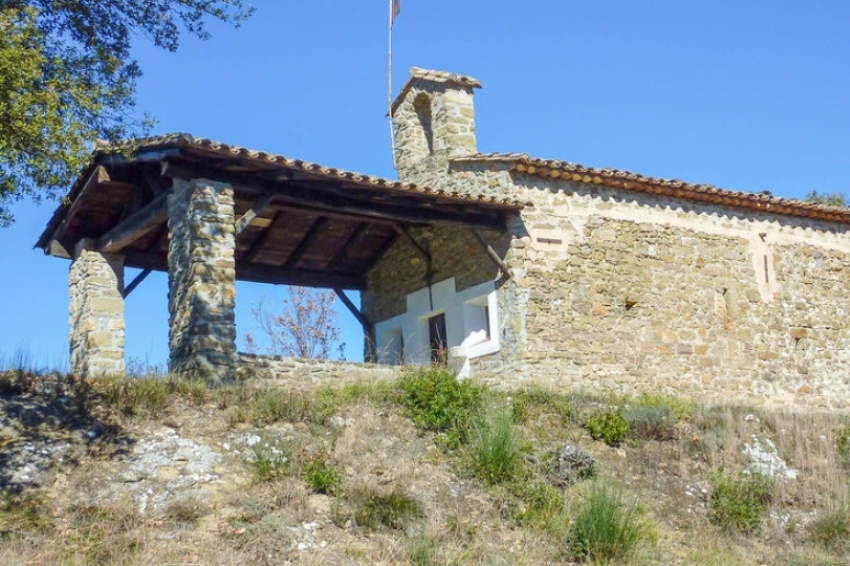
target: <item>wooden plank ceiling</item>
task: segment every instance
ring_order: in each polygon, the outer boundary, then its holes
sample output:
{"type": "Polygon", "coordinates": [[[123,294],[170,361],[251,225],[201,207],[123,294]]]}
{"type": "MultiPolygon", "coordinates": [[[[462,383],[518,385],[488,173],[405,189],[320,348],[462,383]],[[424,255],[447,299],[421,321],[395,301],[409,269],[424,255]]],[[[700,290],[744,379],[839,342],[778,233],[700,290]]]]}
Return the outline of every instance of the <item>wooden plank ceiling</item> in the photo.
{"type": "Polygon", "coordinates": [[[124,253],[126,267],[166,271],[168,241],[167,198],[175,179],[206,179],[229,183],[234,187],[237,223],[236,260],[237,280],[363,290],[368,272],[401,233],[413,226],[449,224],[503,231],[508,217],[518,214],[521,203],[459,195],[328,168],[280,156],[258,153],[181,135],[149,140],[134,147],[131,152],[99,151],[56,212],[36,245],[51,254],[69,258],[78,240],[92,238],[103,252],[124,253]]]}

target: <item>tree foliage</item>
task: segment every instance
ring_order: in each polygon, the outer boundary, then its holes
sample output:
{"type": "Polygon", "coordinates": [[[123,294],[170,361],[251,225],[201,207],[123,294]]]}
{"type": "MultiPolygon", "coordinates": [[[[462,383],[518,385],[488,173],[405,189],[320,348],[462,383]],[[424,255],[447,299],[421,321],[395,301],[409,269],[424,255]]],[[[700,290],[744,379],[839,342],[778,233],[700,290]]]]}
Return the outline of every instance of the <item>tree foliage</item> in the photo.
{"type": "Polygon", "coordinates": [[[112,141],[145,131],[146,120],[134,118],[136,83],[142,72],[130,53],[132,38],[139,36],[146,37],[159,47],[172,51],[177,49],[183,31],[204,39],[209,36],[205,25],[212,19],[238,26],[253,10],[242,0],[0,0],[0,227],[11,222],[8,206],[11,201],[27,196],[39,200],[42,196],[62,194],[88,157],[92,144],[97,138],[112,141]]]}
{"type": "MultiPolygon", "coordinates": [[[[262,301],[252,308],[252,313],[262,333],[270,343],[269,352],[276,355],[297,357],[308,359],[329,359],[339,337],[339,330],[336,324],[336,314],[333,306],[336,295],[331,291],[311,289],[299,286],[290,286],[288,297],[282,300],[282,309],[278,312],[271,312],[262,301]]],[[[248,350],[256,350],[256,342],[251,334],[247,334],[246,339],[248,350]]],[[[344,345],[338,345],[341,352],[344,345]]]]}
{"type": "Polygon", "coordinates": [[[847,197],[843,193],[835,192],[830,193],[826,192],[822,193],[816,190],[813,190],[808,193],[805,200],[812,203],[829,206],[838,207],[848,207],[847,197]]]}

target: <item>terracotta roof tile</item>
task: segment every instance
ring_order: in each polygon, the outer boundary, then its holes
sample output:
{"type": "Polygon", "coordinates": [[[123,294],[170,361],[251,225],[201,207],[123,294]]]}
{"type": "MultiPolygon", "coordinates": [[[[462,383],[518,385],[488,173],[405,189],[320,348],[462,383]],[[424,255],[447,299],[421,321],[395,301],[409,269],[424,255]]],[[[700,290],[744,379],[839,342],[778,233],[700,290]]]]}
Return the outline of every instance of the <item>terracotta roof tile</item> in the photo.
{"type": "Polygon", "coordinates": [[[132,154],[140,154],[165,148],[189,148],[271,164],[327,178],[342,180],[372,188],[378,188],[393,192],[428,195],[451,200],[518,209],[523,207],[526,203],[505,197],[474,195],[439,189],[372,176],[322,165],[281,155],[234,146],[204,138],[197,138],[187,133],[173,133],[139,140],[130,140],[116,144],[99,144],[95,154],[104,154],[119,151],[128,151],[132,154]]]}
{"type": "Polygon", "coordinates": [[[694,201],[778,214],[819,219],[850,224],[850,208],[827,206],[794,199],[786,199],[771,195],[721,189],[707,184],[697,184],[679,180],[654,178],[635,173],[608,168],[598,169],[560,160],[550,160],[530,157],[523,153],[480,153],[453,159],[461,162],[494,161],[513,163],[513,172],[551,178],[556,178],[637,192],[674,197],[694,201]]]}

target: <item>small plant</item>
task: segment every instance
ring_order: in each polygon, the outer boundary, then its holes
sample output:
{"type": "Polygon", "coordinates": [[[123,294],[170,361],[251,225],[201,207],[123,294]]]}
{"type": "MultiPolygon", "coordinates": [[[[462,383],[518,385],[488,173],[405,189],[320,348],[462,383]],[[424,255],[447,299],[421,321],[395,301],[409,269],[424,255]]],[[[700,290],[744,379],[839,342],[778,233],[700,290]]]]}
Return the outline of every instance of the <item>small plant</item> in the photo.
{"type": "Polygon", "coordinates": [[[768,508],[774,497],[774,480],[768,476],[757,473],[745,473],[741,472],[734,474],[721,472],[716,473],[713,479],[714,489],[710,498],[710,505],[712,512],[712,521],[726,529],[744,532],[752,532],[761,525],[768,508]]]}
{"type": "Polygon", "coordinates": [[[562,423],[566,423],[573,417],[575,412],[573,396],[560,393],[539,387],[535,387],[516,392],[512,398],[514,415],[518,422],[525,422],[545,414],[557,415],[562,423]]]}
{"type": "Polygon", "coordinates": [[[422,509],[417,501],[399,488],[395,488],[391,491],[384,494],[370,490],[365,490],[354,494],[353,499],[356,503],[356,509],[354,516],[356,524],[366,530],[373,531],[380,527],[399,529],[405,528],[411,520],[422,516],[422,509]]]}
{"type": "Polygon", "coordinates": [[[837,451],[839,455],[846,461],[850,461],[850,424],[849,424],[835,430],[837,451]]]}
{"type": "Polygon", "coordinates": [[[513,422],[512,411],[508,408],[498,408],[494,412],[479,418],[475,428],[475,437],[471,452],[473,472],[481,479],[490,484],[494,484],[512,480],[520,474],[523,462],[521,448],[521,440],[513,422]]]}
{"type": "Polygon", "coordinates": [[[520,482],[513,490],[514,495],[522,502],[522,507],[515,515],[516,520],[525,525],[536,526],[552,530],[556,519],[564,511],[564,501],[561,491],[555,487],[539,481],[520,482]]]}
{"type": "Polygon", "coordinates": [[[628,425],[629,435],[637,439],[666,441],[674,439],[676,435],[675,430],[676,419],[671,408],[663,405],[645,405],[632,408],[623,415],[628,425]]]}
{"type": "Polygon", "coordinates": [[[207,513],[207,509],[204,503],[197,496],[187,496],[178,499],[169,504],[164,513],[167,518],[172,521],[178,523],[183,523],[195,525],[202,516],[207,513]]]}
{"type": "Polygon", "coordinates": [[[850,507],[845,503],[841,503],[838,507],[824,514],[817,517],[809,526],[809,535],[811,539],[826,548],[831,549],[840,550],[847,547],[850,542],[850,507]]]}
{"type": "Polygon", "coordinates": [[[53,519],[51,511],[39,494],[35,493],[23,493],[18,495],[0,495],[0,539],[8,535],[31,531],[46,532],[53,528],[53,519]]]}
{"type": "Polygon", "coordinates": [[[290,457],[278,448],[272,447],[262,443],[257,443],[252,446],[252,450],[254,457],[252,461],[254,474],[257,480],[261,482],[266,482],[278,479],[287,473],[290,465],[290,457]]]}
{"type": "Polygon", "coordinates": [[[334,495],[341,486],[343,477],[341,473],[329,462],[326,454],[322,453],[310,459],[306,464],[303,471],[303,476],[304,480],[310,489],[315,492],[321,494],[334,495]]]}
{"type": "Polygon", "coordinates": [[[409,551],[408,558],[412,566],[440,566],[445,564],[440,552],[440,543],[432,538],[420,536],[412,541],[409,551]]]}
{"type": "Polygon", "coordinates": [[[431,367],[414,369],[398,381],[398,387],[402,394],[402,403],[408,414],[419,427],[445,434],[444,443],[450,449],[457,448],[468,440],[468,428],[473,416],[480,405],[484,391],[467,380],[458,381],[450,369],[438,364],[431,367]]]}
{"type": "Polygon", "coordinates": [[[544,459],[548,466],[547,474],[550,481],[557,486],[568,487],[582,480],[591,479],[596,476],[596,461],[594,457],[573,444],[565,445],[559,452],[549,452],[544,459]]]}
{"type": "Polygon", "coordinates": [[[628,431],[628,423],[624,417],[618,412],[614,411],[607,411],[593,415],[589,418],[586,425],[593,439],[598,440],[602,440],[610,446],[617,446],[624,440],[628,431]]]}
{"type": "Polygon", "coordinates": [[[640,546],[652,538],[652,530],[649,524],[644,521],[641,510],[638,506],[626,503],[621,490],[596,480],[591,486],[585,500],[579,509],[567,534],[566,543],[570,553],[579,560],[601,563],[622,563],[634,555],[640,546]]]}

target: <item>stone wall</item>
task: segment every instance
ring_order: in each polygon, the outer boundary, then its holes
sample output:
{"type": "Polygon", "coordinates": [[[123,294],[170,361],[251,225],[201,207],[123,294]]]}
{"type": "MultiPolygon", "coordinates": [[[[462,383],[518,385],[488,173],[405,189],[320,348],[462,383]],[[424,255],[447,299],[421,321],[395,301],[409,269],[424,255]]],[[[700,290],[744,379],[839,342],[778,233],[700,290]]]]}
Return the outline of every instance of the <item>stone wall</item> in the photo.
{"type": "Polygon", "coordinates": [[[78,245],[69,273],[69,294],[70,356],[72,373],[87,376],[119,374],[124,372],[124,349],[125,333],[123,287],[123,257],[115,254],[103,254],[93,250],[94,243],[83,239],[78,245]]]}
{"type": "Polygon", "coordinates": [[[481,359],[478,373],[489,372],[495,381],[543,380],[567,389],[628,394],[644,391],[773,405],[843,408],[850,406],[850,329],[846,323],[850,307],[850,241],[846,226],[797,218],[751,213],[681,200],[620,192],[591,186],[519,176],[508,190],[536,204],[523,215],[526,235],[515,239],[508,258],[513,271],[512,288],[501,297],[506,318],[513,317],[516,348],[497,361],[481,359]]]}
{"type": "Polygon", "coordinates": [[[237,377],[242,378],[256,377],[273,381],[289,389],[311,388],[317,385],[329,385],[376,380],[390,380],[398,376],[403,369],[398,366],[391,366],[363,363],[321,360],[315,360],[237,353],[237,377]]]}
{"type": "Polygon", "coordinates": [[[225,377],[232,373],[236,350],[235,305],[235,236],[233,190],[229,185],[203,180],[195,180],[190,182],[176,181],[173,192],[169,197],[169,294],[171,371],[200,372],[213,379],[225,377]]]}
{"type": "MultiPolygon", "coordinates": [[[[399,237],[368,274],[366,290],[361,293],[361,308],[369,320],[379,322],[405,312],[407,307],[406,298],[408,294],[426,287],[428,280],[428,262],[406,238],[399,237]]],[[[412,237],[431,254],[431,282],[436,283],[454,276],[457,291],[494,279],[498,276],[499,269],[478,242],[469,227],[440,226],[432,228],[420,228],[411,230],[412,237]]],[[[485,230],[481,232],[497,253],[505,254],[511,240],[508,235],[485,230]]]]}

